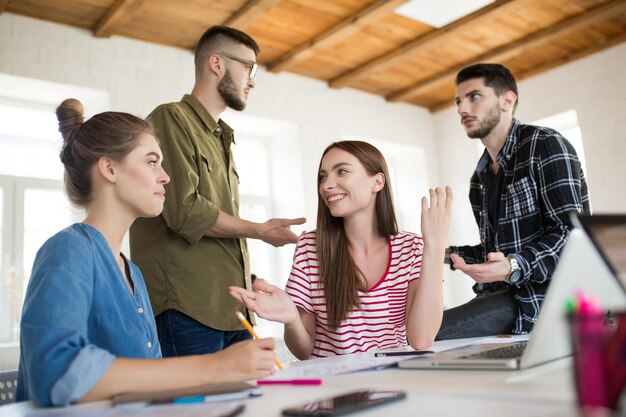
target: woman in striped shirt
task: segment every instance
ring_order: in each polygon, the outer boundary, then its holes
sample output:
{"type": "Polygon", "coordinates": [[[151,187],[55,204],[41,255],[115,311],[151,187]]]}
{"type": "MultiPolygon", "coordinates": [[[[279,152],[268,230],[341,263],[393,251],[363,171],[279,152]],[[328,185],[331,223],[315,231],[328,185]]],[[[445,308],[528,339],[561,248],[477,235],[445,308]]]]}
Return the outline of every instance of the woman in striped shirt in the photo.
{"type": "Polygon", "coordinates": [[[291,273],[285,291],[262,280],[256,280],[251,291],[236,287],[230,287],[230,294],[262,318],[285,323],[285,342],[295,356],[302,359],[409,345],[416,349],[425,349],[431,345],[440,327],[443,308],[442,284],[445,243],[451,215],[452,193],[450,189],[430,189],[430,207],[426,197],[422,198],[421,222],[423,237],[412,233],[398,231],[386,161],[378,149],[368,143],[359,141],[344,141],[331,144],[323,153],[319,168],[317,230],[302,234],[297,244],[291,273]]]}

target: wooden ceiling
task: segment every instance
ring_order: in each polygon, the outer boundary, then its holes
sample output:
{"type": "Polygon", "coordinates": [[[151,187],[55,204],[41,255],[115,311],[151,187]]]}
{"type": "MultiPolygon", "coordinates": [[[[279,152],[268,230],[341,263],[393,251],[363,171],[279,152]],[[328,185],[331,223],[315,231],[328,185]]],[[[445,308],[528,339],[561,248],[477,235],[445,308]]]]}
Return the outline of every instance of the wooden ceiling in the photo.
{"type": "Polygon", "coordinates": [[[325,81],[333,88],[349,87],[379,95],[390,101],[407,102],[436,111],[453,104],[454,76],[463,66],[478,62],[499,62],[511,69],[518,81],[617,44],[626,40],[626,0],[498,0],[480,10],[438,29],[412,20],[393,12],[407,0],[79,0],[0,0],[0,13],[7,11],[88,29],[97,37],[123,36],[192,50],[198,38],[210,25],[225,24],[242,29],[255,38],[262,49],[257,61],[272,72],[286,71],[325,81]]]}

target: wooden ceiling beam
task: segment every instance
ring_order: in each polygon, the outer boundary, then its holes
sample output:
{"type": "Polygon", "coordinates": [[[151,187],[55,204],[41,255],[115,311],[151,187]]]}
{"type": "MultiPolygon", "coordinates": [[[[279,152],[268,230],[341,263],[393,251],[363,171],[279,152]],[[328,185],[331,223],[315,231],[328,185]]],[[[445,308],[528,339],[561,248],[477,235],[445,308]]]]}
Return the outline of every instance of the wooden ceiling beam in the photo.
{"type": "Polygon", "coordinates": [[[571,53],[563,57],[545,62],[542,65],[534,66],[530,70],[520,72],[520,79],[529,78],[533,76],[579,59],[619,44],[626,41],[626,33],[621,34],[598,43],[588,48],[571,53]]]}
{"type": "Polygon", "coordinates": [[[145,0],[117,0],[99,20],[96,24],[93,30],[94,37],[109,37],[116,32],[118,28],[129,21],[137,10],[141,7],[145,0]]]}
{"type": "MultiPolygon", "coordinates": [[[[585,49],[558,59],[548,61],[541,65],[535,66],[531,69],[527,71],[518,72],[514,74],[517,81],[522,80],[571,62],[585,57],[600,51],[620,44],[626,41],[626,33],[624,33],[597,44],[592,47],[585,49]]],[[[432,113],[437,112],[453,105],[453,101],[451,100],[445,100],[429,107],[427,106],[432,113]]]]}
{"type": "Polygon", "coordinates": [[[0,14],[2,14],[6,8],[7,5],[9,0],[0,0],[0,14]]]}
{"type": "Polygon", "coordinates": [[[311,56],[319,50],[327,48],[342,41],[352,35],[358,32],[363,28],[379,20],[388,15],[397,8],[409,0],[378,0],[356,13],[344,19],[332,27],[323,32],[301,45],[277,58],[273,61],[267,64],[267,69],[272,72],[279,72],[287,69],[311,56]]]}
{"type": "Polygon", "coordinates": [[[226,20],[223,24],[224,25],[236,28],[240,30],[244,30],[251,24],[260,17],[265,14],[278,3],[279,0],[249,0],[242,8],[226,20]]]}
{"type": "Polygon", "coordinates": [[[386,99],[393,102],[398,101],[410,101],[411,97],[422,91],[428,90],[445,80],[452,82],[457,73],[466,66],[481,62],[502,62],[513,57],[526,49],[530,49],[559,36],[578,30],[595,22],[621,12],[626,12],[626,2],[619,0],[615,0],[596,7],[548,28],[521,39],[476,57],[470,61],[465,62],[410,86],[387,95],[386,99]]]}
{"type": "Polygon", "coordinates": [[[424,49],[430,47],[434,41],[443,41],[448,38],[456,35],[456,31],[471,23],[476,24],[486,18],[492,17],[494,12],[498,12],[500,8],[510,3],[513,0],[496,0],[495,2],[475,12],[449,24],[439,29],[434,30],[409,42],[406,44],[390,52],[372,60],[329,81],[328,85],[333,88],[339,88],[347,85],[354,81],[364,77],[373,72],[378,71],[393,65],[406,58],[420,53],[424,49]]]}

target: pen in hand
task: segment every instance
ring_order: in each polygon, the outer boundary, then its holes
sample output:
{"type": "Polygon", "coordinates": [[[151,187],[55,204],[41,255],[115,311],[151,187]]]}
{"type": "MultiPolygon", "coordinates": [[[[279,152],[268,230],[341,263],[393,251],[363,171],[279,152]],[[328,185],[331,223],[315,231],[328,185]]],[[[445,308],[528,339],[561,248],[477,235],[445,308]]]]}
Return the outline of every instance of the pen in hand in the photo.
{"type": "MultiPolygon", "coordinates": [[[[251,325],[248,321],[240,311],[235,311],[236,315],[241,322],[255,340],[260,338],[258,336],[251,325]]],[[[281,364],[276,357],[275,359],[274,357],[274,361],[276,365],[280,370],[284,370],[283,366],[281,364]]]]}

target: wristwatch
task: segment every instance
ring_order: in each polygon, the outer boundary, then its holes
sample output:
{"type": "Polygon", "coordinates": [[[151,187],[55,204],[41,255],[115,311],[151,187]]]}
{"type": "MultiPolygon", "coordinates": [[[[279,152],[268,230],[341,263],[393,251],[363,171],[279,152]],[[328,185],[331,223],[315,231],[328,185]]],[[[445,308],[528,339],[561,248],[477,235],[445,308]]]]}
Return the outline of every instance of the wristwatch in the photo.
{"type": "Polygon", "coordinates": [[[505,280],[506,283],[513,285],[515,284],[521,279],[522,273],[521,269],[516,258],[512,256],[508,256],[507,258],[510,262],[511,270],[505,280]]]}

